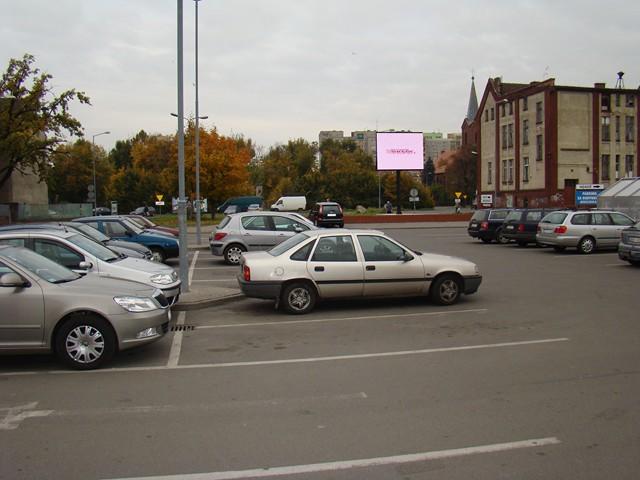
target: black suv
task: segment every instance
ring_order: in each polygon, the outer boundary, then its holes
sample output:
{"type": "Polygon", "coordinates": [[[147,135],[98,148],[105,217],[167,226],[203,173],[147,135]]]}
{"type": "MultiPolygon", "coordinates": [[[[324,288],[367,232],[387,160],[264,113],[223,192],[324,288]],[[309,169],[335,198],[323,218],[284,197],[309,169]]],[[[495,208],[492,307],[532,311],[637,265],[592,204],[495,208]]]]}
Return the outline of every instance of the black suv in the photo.
{"type": "Polygon", "coordinates": [[[505,239],[515,241],[520,247],[526,247],[528,243],[536,243],[536,234],[538,224],[545,215],[558,209],[546,209],[540,208],[538,209],[519,209],[511,211],[507,216],[502,227],[502,235],[505,239]]]}
{"type": "Polygon", "coordinates": [[[309,218],[313,223],[315,225],[319,227],[331,226],[335,226],[340,228],[344,227],[343,209],[337,202],[317,202],[312,208],[309,214],[309,218]]]}
{"type": "Polygon", "coordinates": [[[468,227],[468,234],[474,238],[478,238],[484,242],[489,243],[495,240],[499,243],[507,243],[510,241],[502,235],[502,227],[505,220],[511,209],[482,209],[475,212],[470,221],[468,227]]]}

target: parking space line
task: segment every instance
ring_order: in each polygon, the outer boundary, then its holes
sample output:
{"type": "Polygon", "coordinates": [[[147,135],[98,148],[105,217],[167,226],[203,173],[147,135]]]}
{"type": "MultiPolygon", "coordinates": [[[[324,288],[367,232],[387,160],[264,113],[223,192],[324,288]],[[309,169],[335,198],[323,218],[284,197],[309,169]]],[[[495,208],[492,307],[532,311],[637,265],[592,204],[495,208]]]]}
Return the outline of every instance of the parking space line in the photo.
{"type": "MultiPolygon", "coordinates": [[[[168,360],[166,368],[175,368],[178,366],[181,349],[182,342],[183,338],[183,332],[179,330],[175,332],[174,331],[174,335],[168,360]]],[[[176,324],[178,326],[184,325],[186,316],[186,312],[182,311],[178,313],[178,318],[176,324]]]]}
{"type": "Polygon", "coordinates": [[[194,269],[199,255],[199,251],[195,251],[195,252],[192,259],[191,266],[190,264],[188,279],[189,285],[191,285],[194,273],[194,269]]]}
{"type": "Polygon", "coordinates": [[[452,310],[432,312],[421,312],[402,314],[375,315],[367,316],[344,317],[304,320],[294,320],[271,322],[263,322],[235,324],[211,325],[196,326],[196,329],[229,328],[263,326],[274,326],[298,324],[309,324],[327,322],[349,321],[354,320],[379,319],[412,317],[424,315],[425,316],[432,316],[471,313],[485,313],[488,309],[469,309],[467,310],[452,310]]]}
{"type": "Polygon", "coordinates": [[[204,473],[122,478],[113,480],[175,480],[179,479],[188,480],[224,480],[286,476],[338,471],[359,468],[367,468],[439,460],[458,457],[509,451],[518,449],[533,448],[560,444],[562,442],[556,437],[541,438],[483,445],[427,452],[381,457],[330,462],[276,467],[267,467],[238,471],[224,471],[204,473]]]}
{"type": "Polygon", "coordinates": [[[214,267],[195,267],[194,270],[236,270],[240,267],[236,266],[218,266],[214,267]]]}
{"type": "MultiPolygon", "coordinates": [[[[84,371],[72,370],[10,372],[0,373],[0,377],[33,375],[42,374],[89,374],[156,371],[219,368],[278,365],[336,361],[355,360],[371,358],[377,358],[409,356],[462,351],[491,349],[535,345],[563,342],[568,342],[568,337],[510,342],[492,344],[468,345],[457,347],[445,347],[415,350],[370,353],[366,354],[342,355],[322,357],[299,358],[275,360],[256,361],[221,363],[177,365],[177,358],[174,365],[141,367],[133,367],[102,369],[84,371]]],[[[174,350],[172,345],[172,355],[174,350]]],[[[174,344],[176,343],[174,336],[174,344]]]]}

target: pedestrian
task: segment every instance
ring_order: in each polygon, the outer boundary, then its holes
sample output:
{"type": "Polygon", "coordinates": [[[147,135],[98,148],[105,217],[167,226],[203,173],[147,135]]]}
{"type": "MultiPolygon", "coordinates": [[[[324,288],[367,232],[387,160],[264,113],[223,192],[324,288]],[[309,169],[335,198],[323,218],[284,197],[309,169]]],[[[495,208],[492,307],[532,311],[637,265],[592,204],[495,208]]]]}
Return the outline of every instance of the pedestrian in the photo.
{"type": "Polygon", "coordinates": [[[384,206],[385,206],[386,212],[387,214],[391,214],[392,212],[393,207],[391,202],[388,200],[387,200],[384,206]]]}
{"type": "Polygon", "coordinates": [[[149,215],[149,209],[147,205],[145,204],[144,203],[143,212],[143,216],[148,217],[149,215]]]}
{"type": "Polygon", "coordinates": [[[461,208],[460,206],[461,202],[460,198],[456,198],[454,201],[455,207],[455,213],[458,214],[461,212],[461,208]]]}

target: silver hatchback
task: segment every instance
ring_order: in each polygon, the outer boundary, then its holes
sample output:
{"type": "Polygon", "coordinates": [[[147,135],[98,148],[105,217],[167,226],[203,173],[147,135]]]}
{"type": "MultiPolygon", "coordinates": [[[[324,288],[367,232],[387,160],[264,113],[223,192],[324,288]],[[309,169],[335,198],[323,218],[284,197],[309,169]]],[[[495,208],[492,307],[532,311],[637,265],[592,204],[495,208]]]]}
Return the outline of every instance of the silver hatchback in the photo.
{"type": "Polygon", "coordinates": [[[269,250],[284,241],[301,232],[316,229],[313,225],[300,219],[297,215],[288,213],[253,211],[227,215],[209,237],[210,250],[213,256],[222,256],[228,264],[236,265],[240,263],[240,259],[243,252],[269,250]]]}
{"type": "Polygon", "coordinates": [[[580,253],[587,254],[591,253],[597,249],[617,248],[623,230],[631,226],[635,223],[633,219],[622,213],[608,210],[578,211],[556,211],[545,216],[538,225],[536,240],[538,244],[545,246],[551,246],[557,251],[563,251],[568,247],[577,248],[580,253]]]}

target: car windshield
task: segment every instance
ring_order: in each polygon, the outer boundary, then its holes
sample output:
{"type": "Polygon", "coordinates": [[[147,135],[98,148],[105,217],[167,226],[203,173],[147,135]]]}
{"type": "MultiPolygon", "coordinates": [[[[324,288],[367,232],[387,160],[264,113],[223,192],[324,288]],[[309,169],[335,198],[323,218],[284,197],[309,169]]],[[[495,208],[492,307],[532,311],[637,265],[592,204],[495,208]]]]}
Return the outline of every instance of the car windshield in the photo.
{"type": "Polygon", "coordinates": [[[102,261],[111,262],[119,259],[120,258],[116,253],[99,243],[83,235],[77,234],[79,235],[74,235],[68,238],[69,241],[102,261]]]}
{"type": "Polygon", "coordinates": [[[310,237],[303,232],[293,236],[281,243],[267,252],[275,257],[280,255],[309,238],[310,237]]]}
{"type": "Polygon", "coordinates": [[[566,219],[567,215],[567,213],[561,212],[555,212],[550,214],[549,214],[542,219],[540,223],[560,224],[566,219]]]}
{"type": "Polygon", "coordinates": [[[78,231],[88,237],[96,241],[100,242],[104,242],[109,240],[110,238],[98,230],[86,224],[82,224],[78,223],[69,227],[78,231]]]}
{"type": "Polygon", "coordinates": [[[80,278],[80,275],[53,261],[29,249],[17,247],[7,248],[2,250],[2,255],[8,258],[45,281],[52,283],[60,283],[69,282],[80,278]]]}
{"type": "Polygon", "coordinates": [[[132,230],[138,235],[142,233],[143,233],[144,229],[140,227],[137,223],[128,218],[123,218],[122,220],[125,225],[132,230]]]}
{"type": "Polygon", "coordinates": [[[512,221],[516,221],[520,220],[522,213],[521,211],[512,211],[506,216],[505,221],[506,222],[512,221]]]}

